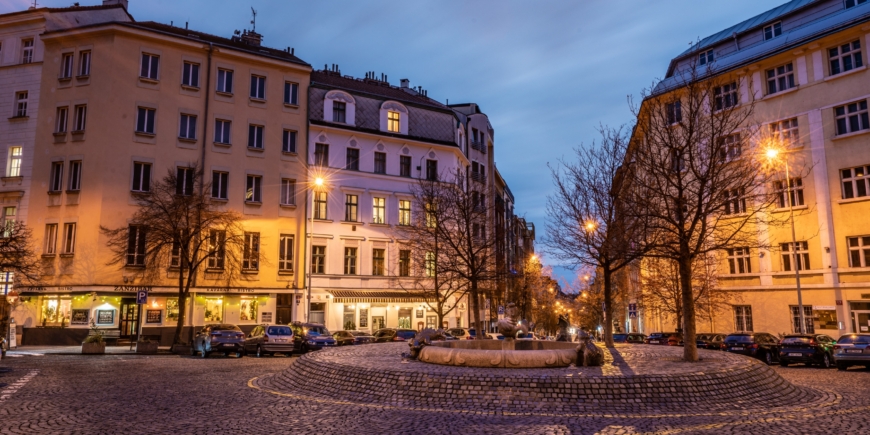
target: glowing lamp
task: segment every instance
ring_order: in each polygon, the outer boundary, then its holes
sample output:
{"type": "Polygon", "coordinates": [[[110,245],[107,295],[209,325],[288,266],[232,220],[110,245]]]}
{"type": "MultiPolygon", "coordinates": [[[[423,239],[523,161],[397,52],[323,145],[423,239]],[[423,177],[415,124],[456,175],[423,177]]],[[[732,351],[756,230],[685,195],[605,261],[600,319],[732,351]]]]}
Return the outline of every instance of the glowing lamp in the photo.
{"type": "Polygon", "coordinates": [[[8,292],[6,296],[7,300],[10,304],[15,304],[19,298],[19,294],[17,291],[13,289],[8,292]]]}

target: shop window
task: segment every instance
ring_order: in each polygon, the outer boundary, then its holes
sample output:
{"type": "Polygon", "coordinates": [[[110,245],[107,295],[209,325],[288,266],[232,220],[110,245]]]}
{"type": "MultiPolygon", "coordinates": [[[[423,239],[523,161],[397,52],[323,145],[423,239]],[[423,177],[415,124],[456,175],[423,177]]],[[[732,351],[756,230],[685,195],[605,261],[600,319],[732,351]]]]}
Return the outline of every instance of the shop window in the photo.
{"type": "Polygon", "coordinates": [[[247,296],[242,296],[240,304],[239,318],[240,322],[257,322],[258,307],[259,303],[255,297],[247,296]]]}
{"type": "Polygon", "coordinates": [[[355,313],[355,308],[351,305],[344,304],[343,323],[343,328],[346,330],[356,330],[355,313]]]}
{"type": "Polygon", "coordinates": [[[309,323],[325,324],[325,313],[326,303],[322,302],[310,302],[309,319],[309,323]]]}
{"type": "Polygon", "coordinates": [[[435,329],[436,327],[437,320],[437,316],[433,315],[429,315],[427,316],[426,317],[426,328],[429,329],[435,329]]]}
{"type": "Polygon", "coordinates": [[[816,329],[825,330],[838,330],[838,324],[837,313],[835,309],[831,309],[819,310],[814,309],[813,312],[815,318],[814,323],[816,329]]]}
{"type": "Polygon", "coordinates": [[[179,298],[168,298],[166,301],[166,305],[165,312],[166,310],[165,318],[167,322],[170,321],[177,322],[179,315],[179,298]]]}
{"type": "Polygon", "coordinates": [[[359,328],[367,328],[368,326],[368,309],[366,308],[361,308],[359,311],[359,328]]]}
{"type": "Polygon", "coordinates": [[[222,298],[218,297],[211,297],[209,298],[205,298],[205,314],[204,318],[205,322],[223,322],[223,302],[222,298]]]}
{"type": "Polygon", "coordinates": [[[412,308],[400,308],[399,310],[398,323],[398,327],[400,328],[411,329],[411,318],[412,308]]]}
{"type": "Polygon", "coordinates": [[[70,306],[71,302],[70,299],[63,299],[57,296],[52,297],[45,297],[42,302],[41,311],[42,325],[44,326],[54,324],[68,324],[71,316],[70,306]]]}

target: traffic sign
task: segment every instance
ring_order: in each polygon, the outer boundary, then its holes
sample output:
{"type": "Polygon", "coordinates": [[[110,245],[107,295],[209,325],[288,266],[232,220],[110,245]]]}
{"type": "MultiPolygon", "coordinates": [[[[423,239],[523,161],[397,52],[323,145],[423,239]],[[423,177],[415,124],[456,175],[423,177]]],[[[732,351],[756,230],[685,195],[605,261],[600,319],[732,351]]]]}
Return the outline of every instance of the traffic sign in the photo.
{"type": "Polygon", "coordinates": [[[138,290],[137,293],[137,304],[146,304],[147,302],[147,298],[148,294],[147,290],[138,290]]]}
{"type": "Polygon", "coordinates": [[[504,306],[499,305],[497,309],[497,314],[499,315],[503,315],[505,314],[505,310],[504,306]]]}
{"type": "Polygon", "coordinates": [[[637,310],[637,304],[635,303],[629,303],[628,305],[628,309],[631,313],[633,311],[636,312],[637,310]]]}
{"type": "Polygon", "coordinates": [[[633,319],[637,318],[637,312],[635,311],[629,311],[629,318],[633,319]]]}

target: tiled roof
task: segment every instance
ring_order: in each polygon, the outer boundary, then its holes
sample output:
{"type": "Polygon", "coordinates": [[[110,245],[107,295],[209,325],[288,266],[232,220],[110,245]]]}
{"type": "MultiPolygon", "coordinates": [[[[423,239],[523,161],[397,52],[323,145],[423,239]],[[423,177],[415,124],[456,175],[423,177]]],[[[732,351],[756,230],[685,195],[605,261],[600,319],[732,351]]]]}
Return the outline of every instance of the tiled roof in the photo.
{"type": "Polygon", "coordinates": [[[59,13],[68,12],[90,11],[103,10],[118,8],[123,8],[122,4],[113,4],[109,5],[79,6],[74,6],[58,8],[41,7],[37,8],[29,8],[24,10],[16,11],[4,14],[0,14],[0,17],[12,16],[17,15],[39,12],[59,13]]]}
{"type": "Polygon", "coordinates": [[[354,78],[342,76],[338,73],[326,71],[313,71],[311,74],[311,85],[315,87],[317,83],[330,88],[337,88],[349,91],[367,94],[386,99],[399,101],[405,103],[414,104],[449,112],[454,113],[451,108],[432,99],[412,91],[406,91],[401,88],[389,85],[388,83],[354,78]]]}

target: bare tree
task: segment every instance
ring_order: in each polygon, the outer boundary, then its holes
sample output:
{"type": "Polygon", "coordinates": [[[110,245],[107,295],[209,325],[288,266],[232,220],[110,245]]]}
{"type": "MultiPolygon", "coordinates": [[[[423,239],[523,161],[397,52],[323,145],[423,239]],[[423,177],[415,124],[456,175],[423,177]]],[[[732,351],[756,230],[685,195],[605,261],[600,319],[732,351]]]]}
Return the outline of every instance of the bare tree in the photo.
{"type": "Polygon", "coordinates": [[[172,344],[180,344],[186,313],[186,298],[198,280],[210,279],[230,285],[241,268],[257,268],[262,260],[260,254],[248,247],[259,247],[259,240],[252,240],[250,244],[245,243],[245,237],[259,237],[254,234],[246,235],[241,224],[241,217],[236,211],[224,210],[224,203],[212,200],[210,184],[204,182],[201,168],[195,163],[185,170],[177,172],[169,170],[166,176],[151,185],[150,193],[136,196],[136,210],[129,226],[114,228],[101,227],[101,233],[108,238],[107,244],[113,254],[110,263],[129,269],[138,269],[142,283],[158,284],[164,282],[164,274],[169,271],[170,277],[174,277],[178,290],[179,315],[172,344]]]}
{"type": "MultiPolygon", "coordinates": [[[[32,232],[24,223],[20,222],[7,221],[4,227],[0,229],[0,272],[12,274],[13,287],[31,285],[39,282],[41,267],[33,245],[32,232]]],[[[0,297],[0,338],[7,336],[10,320],[10,307],[5,295],[0,297]]]]}
{"type": "Polygon", "coordinates": [[[629,171],[624,164],[629,135],[625,129],[600,127],[601,140],[591,146],[581,147],[575,150],[575,161],[560,160],[559,164],[550,170],[557,191],[547,199],[549,222],[543,243],[556,258],[568,262],[576,267],[594,268],[601,275],[604,307],[604,335],[606,347],[613,347],[613,274],[634,262],[647,252],[655,237],[648,233],[645,216],[625,211],[630,193],[629,185],[624,182],[629,171]]]}

